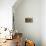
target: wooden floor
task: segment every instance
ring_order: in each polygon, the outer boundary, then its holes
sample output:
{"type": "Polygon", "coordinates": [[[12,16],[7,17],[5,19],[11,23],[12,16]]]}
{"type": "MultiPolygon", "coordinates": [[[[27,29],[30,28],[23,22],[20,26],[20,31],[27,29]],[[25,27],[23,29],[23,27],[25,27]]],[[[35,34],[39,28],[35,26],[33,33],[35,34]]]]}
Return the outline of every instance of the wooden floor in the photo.
{"type": "Polygon", "coordinates": [[[16,34],[13,38],[12,36],[13,39],[9,40],[4,39],[0,39],[0,46],[20,46],[18,45],[24,46],[22,45],[22,41],[23,41],[21,37],[20,38],[21,35],[21,34],[20,32],[18,36],[18,33],[16,37],[16,34]],[[2,41],[6,40],[5,41],[5,42],[2,41]],[[20,36],[19,36],[19,35],[20,35],[20,36]]]}
{"type": "Polygon", "coordinates": [[[15,39],[11,40],[6,40],[6,42],[2,43],[0,43],[0,46],[16,46],[15,43],[15,39]]]}

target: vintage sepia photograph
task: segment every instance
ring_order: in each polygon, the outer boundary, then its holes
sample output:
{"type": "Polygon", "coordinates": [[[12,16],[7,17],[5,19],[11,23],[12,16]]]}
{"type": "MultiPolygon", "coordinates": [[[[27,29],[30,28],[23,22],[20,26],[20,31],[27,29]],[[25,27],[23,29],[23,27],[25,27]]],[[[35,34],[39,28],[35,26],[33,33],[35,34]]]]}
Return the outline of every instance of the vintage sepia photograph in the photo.
{"type": "Polygon", "coordinates": [[[46,46],[46,0],[0,0],[0,46],[46,46]]]}

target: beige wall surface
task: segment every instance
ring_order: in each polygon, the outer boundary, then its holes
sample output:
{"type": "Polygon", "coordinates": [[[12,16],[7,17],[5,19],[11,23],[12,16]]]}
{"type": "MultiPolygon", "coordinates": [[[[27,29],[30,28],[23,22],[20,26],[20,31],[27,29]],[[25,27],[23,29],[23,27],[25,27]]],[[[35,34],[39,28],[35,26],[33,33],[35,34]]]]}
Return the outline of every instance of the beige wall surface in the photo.
{"type": "Polygon", "coordinates": [[[21,32],[25,35],[22,36],[25,38],[34,40],[37,46],[42,46],[40,45],[41,43],[41,33],[40,35],[41,31],[41,0],[24,0],[16,7],[15,6],[17,5],[13,6],[16,8],[13,9],[14,11],[14,16],[15,22],[14,21],[15,24],[15,28],[19,31],[17,32],[21,32]],[[25,18],[28,17],[29,17],[29,16],[33,18],[33,23],[25,23],[25,18]]]}
{"type": "MultiPolygon", "coordinates": [[[[20,32],[21,32],[25,35],[23,35],[25,39],[27,37],[29,39],[33,39],[35,42],[37,46],[41,46],[42,43],[42,46],[46,46],[45,42],[46,44],[46,35],[45,37],[46,33],[45,29],[46,30],[45,28],[46,26],[45,27],[46,23],[46,20],[45,22],[46,19],[45,20],[46,17],[46,9],[45,11],[46,5],[46,1],[44,0],[22,0],[22,2],[20,4],[16,3],[13,7],[13,12],[15,19],[14,17],[15,21],[14,23],[15,25],[15,29],[19,30],[17,31],[20,32]],[[28,17],[30,17],[28,16],[33,17],[33,23],[25,23],[25,18],[28,17]],[[44,30],[44,31],[43,32],[43,30],[44,30]]],[[[18,0],[18,2],[19,2],[19,1],[18,0]]]]}
{"type": "MultiPolygon", "coordinates": [[[[41,3],[40,0],[30,0],[29,1],[28,0],[26,1],[26,0],[25,1],[24,0],[22,1],[21,5],[19,5],[17,9],[15,9],[15,22],[16,24],[15,24],[16,25],[15,28],[20,32],[23,32],[25,36],[24,37],[26,36],[29,39],[31,38],[31,39],[34,39],[36,41],[36,43],[39,43],[40,40],[41,39],[42,42],[42,46],[46,46],[46,0],[41,0],[41,3]],[[25,17],[28,17],[29,16],[33,17],[33,23],[25,23],[25,17]],[[42,13],[40,13],[40,9],[42,13]],[[39,34],[41,34],[41,37],[40,36],[39,34]],[[41,7],[40,7],[40,4],[41,4],[41,7]],[[26,35],[26,32],[28,35],[26,35]],[[42,27],[40,28],[40,27],[42,27]],[[42,32],[40,33],[40,32],[42,32]],[[32,36],[30,37],[30,36],[32,36]],[[36,37],[36,36],[38,36],[36,37]],[[24,2],[24,3],[23,3],[24,2]],[[41,8],[42,7],[42,8],[41,8]],[[42,16],[41,15],[42,15],[42,16]],[[41,17],[40,17],[41,16],[41,17]],[[40,25],[41,25],[41,26],[40,25]],[[41,38],[42,38],[42,39],[41,38]],[[39,40],[38,39],[39,39],[39,40]]],[[[8,27],[10,29],[12,28],[12,7],[13,5],[16,2],[16,0],[0,0],[0,28],[2,25],[3,27],[8,27]]],[[[38,45],[38,44],[37,45],[38,45]]]]}

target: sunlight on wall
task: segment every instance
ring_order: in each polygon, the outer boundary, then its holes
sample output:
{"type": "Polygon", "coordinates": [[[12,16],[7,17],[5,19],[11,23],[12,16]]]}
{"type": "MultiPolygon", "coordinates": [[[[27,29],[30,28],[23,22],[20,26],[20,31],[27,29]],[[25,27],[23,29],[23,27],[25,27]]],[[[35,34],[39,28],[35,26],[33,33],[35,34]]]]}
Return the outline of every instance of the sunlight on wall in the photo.
{"type": "Polygon", "coordinates": [[[0,0],[0,27],[6,27],[10,29],[12,28],[12,7],[16,0],[0,0]]]}

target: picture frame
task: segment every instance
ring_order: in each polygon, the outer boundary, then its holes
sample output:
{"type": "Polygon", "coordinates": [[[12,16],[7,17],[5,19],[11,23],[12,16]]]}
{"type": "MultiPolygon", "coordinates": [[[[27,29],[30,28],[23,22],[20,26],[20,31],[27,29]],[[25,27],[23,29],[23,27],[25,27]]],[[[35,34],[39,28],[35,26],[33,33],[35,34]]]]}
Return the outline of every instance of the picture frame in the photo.
{"type": "Polygon", "coordinates": [[[25,23],[32,23],[33,22],[33,18],[26,17],[25,19],[25,23]]]}

